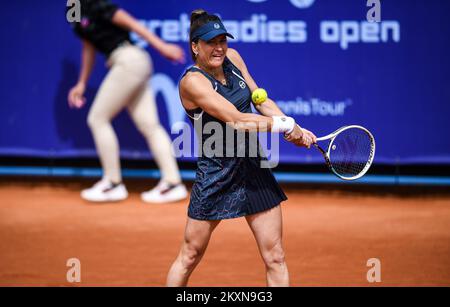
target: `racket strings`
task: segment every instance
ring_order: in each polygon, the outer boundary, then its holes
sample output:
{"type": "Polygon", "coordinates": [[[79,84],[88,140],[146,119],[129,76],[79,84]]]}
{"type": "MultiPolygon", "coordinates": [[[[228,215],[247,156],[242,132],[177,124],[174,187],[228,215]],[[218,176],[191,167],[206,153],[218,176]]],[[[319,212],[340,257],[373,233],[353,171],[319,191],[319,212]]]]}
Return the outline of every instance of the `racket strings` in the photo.
{"type": "Polygon", "coordinates": [[[356,176],[365,170],[373,157],[374,149],[372,139],[368,133],[361,129],[354,128],[352,129],[345,130],[336,136],[336,137],[330,145],[330,163],[336,173],[344,177],[351,177],[356,176]]]}

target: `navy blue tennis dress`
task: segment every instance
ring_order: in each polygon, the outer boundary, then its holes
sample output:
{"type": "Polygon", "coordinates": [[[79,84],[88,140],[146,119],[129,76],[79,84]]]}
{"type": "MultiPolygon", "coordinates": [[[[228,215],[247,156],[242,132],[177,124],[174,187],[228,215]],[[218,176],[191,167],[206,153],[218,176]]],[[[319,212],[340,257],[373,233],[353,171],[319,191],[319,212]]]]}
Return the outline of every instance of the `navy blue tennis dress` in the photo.
{"type": "MultiPolygon", "coordinates": [[[[204,154],[200,155],[197,162],[196,178],[192,189],[188,211],[188,217],[199,220],[220,220],[240,217],[268,210],[278,205],[287,198],[274,177],[270,169],[261,167],[261,161],[266,159],[261,151],[252,157],[248,148],[244,148],[245,152],[245,157],[226,157],[226,147],[230,145],[225,144],[226,137],[224,132],[223,151],[220,155],[212,155],[204,154]]],[[[227,85],[223,85],[207,73],[196,67],[188,68],[183,77],[189,72],[201,72],[211,83],[213,88],[221,95],[233,104],[242,113],[252,113],[251,104],[251,93],[240,71],[229,59],[225,58],[223,67],[227,85]]],[[[193,110],[186,110],[193,123],[197,120],[202,120],[202,131],[197,131],[197,135],[201,142],[202,149],[205,142],[212,134],[205,133],[203,127],[213,121],[219,123],[225,132],[226,124],[198,108],[193,110]]],[[[235,153],[244,146],[248,147],[250,134],[245,132],[245,142],[237,142],[236,135],[238,131],[234,130],[235,144],[233,149],[235,153]]]]}

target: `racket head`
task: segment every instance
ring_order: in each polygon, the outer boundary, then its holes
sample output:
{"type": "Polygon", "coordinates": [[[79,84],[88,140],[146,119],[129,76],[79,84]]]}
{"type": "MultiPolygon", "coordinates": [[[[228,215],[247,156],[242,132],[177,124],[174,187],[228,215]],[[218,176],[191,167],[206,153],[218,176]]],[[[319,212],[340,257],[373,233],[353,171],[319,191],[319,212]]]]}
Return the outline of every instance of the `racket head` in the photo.
{"type": "Polygon", "coordinates": [[[326,161],[329,168],[335,175],[344,180],[355,180],[360,178],[366,174],[370,167],[374,159],[375,153],[375,139],[369,130],[361,126],[353,125],[343,127],[334,132],[332,137],[330,139],[326,152],[326,161]]]}

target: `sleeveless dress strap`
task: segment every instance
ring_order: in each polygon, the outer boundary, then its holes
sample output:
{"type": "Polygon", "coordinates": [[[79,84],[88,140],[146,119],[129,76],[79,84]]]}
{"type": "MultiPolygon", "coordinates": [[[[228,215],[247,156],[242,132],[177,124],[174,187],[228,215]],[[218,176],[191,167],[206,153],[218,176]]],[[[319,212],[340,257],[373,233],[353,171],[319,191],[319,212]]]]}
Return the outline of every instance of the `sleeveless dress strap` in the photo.
{"type": "Polygon", "coordinates": [[[225,67],[229,72],[233,74],[237,77],[242,81],[246,82],[242,74],[242,73],[233,63],[228,57],[226,57],[224,63],[225,63],[225,67]]]}

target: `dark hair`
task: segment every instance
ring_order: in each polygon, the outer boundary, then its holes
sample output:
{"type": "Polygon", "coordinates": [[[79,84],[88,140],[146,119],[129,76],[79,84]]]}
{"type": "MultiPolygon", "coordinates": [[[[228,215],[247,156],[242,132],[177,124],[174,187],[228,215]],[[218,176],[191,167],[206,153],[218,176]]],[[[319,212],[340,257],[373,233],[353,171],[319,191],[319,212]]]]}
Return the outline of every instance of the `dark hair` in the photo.
{"type": "Polygon", "coordinates": [[[193,40],[192,36],[194,32],[202,26],[212,21],[221,21],[219,17],[216,15],[210,15],[209,13],[202,9],[198,9],[193,11],[192,10],[190,21],[190,27],[189,44],[189,48],[191,55],[192,58],[195,63],[196,59],[196,58],[194,53],[192,49],[192,42],[196,43],[198,42],[198,38],[194,40],[193,40]]]}

